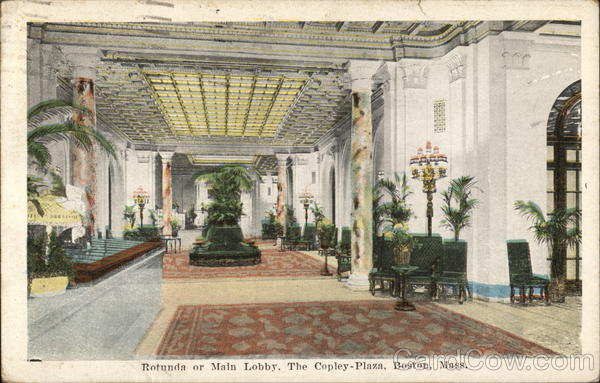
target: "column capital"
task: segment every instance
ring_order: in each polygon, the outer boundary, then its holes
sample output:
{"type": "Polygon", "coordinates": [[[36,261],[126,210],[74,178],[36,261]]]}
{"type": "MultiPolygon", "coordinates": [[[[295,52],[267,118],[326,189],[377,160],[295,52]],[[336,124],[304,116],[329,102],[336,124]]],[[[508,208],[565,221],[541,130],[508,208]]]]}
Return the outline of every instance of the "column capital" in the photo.
{"type": "Polygon", "coordinates": [[[138,163],[149,163],[150,161],[151,156],[152,152],[150,151],[141,150],[136,150],[135,152],[137,157],[138,163]]]}
{"type": "Polygon", "coordinates": [[[403,72],[404,88],[423,89],[427,88],[427,82],[429,71],[429,67],[426,63],[420,62],[413,62],[401,61],[399,67],[403,72]]]}
{"type": "Polygon", "coordinates": [[[163,161],[171,161],[172,157],[174,154],[174,152],[166,152],[160,151],[159,153],[163,161]]]}
{"type": "Polygon", "coordinates": [[[371,90],[373,82],[373,77],[377,71],[382,65],[381,61],[352,60],[351,60],[348,64],[347,70],[352,86],[352,90],[371,90]]]}
{"type": "Polygon", "coordinates": [[[81,52],[83,51],[66,46],[61,48],[72,68],[72,78],[84,78],[94,80],[96,79],[96,68],[101,60],[98,51],[87,52],[87,51],[81,52]]]}
{"type": "Polygon", "coordinates": [[[287,165],[287,161],[290,155],[289,153],[276,153],[275,156],[277,160],[277,165],[280,166],[285,166],[287,165]]]}
{"type": "Polygon", "coordinates": [[[459,53],[451,56],[447,59],[446,64],[449,71],[449,84],[457,80],[465,77],[466,69],[465,71],[466,55],[459,53]]]}

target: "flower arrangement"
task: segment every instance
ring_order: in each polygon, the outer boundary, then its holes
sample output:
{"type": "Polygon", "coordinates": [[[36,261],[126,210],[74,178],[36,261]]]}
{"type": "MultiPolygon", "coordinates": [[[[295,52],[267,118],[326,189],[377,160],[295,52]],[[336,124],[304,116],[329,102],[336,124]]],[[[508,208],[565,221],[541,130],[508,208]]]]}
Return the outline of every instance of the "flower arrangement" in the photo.
{"type": "Polygon", "coordinates": [[[396,264],[408,264],[410,261],[410,255],[412,250],[421,246],[417,240],[409,233],[407,223],[400,223],[386,229],[384,232],[384,239],[391,241],[391,247],[396,259],[396,264]]]}

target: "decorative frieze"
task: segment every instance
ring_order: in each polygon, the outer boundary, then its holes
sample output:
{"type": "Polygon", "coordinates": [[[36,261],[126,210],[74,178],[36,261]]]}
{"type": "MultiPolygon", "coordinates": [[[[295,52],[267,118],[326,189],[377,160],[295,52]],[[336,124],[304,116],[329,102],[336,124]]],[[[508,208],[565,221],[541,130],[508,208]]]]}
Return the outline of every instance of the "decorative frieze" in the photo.
{"type": "Polygon", "coordinates": [[[504,40],[504,47],[501,54],[504,69],[529,69],[530,56],[529,52],[531,44],[531,41],[525,40],[504,40]]]}

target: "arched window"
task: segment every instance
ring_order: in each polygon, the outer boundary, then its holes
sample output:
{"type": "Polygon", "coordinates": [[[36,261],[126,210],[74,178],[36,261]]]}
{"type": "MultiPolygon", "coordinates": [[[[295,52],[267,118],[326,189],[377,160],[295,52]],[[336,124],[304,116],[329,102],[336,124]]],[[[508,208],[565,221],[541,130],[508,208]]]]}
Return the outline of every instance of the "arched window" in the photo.
{"type": "MultiPolygon", "coordinates": [[[[552,108],[549,116],[547,128],[547,140],[548,150],[547,158],[548,188],[547,211],[552,211],[556,209],[573,208],[581,209],[581,81],[579,80],[570,85],[559,95],[552,108]]],[[[566,271],[567,287],[571,292],[581,293],[581,264],[580,247],[578,246],[563,250],[566,252],[566,271]]]]}

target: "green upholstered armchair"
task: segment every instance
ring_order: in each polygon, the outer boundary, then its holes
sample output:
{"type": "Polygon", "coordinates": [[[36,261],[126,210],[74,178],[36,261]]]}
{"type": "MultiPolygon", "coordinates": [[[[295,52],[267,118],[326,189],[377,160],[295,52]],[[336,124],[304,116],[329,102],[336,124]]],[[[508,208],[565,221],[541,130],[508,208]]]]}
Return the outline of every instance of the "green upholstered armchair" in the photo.
{"type": "Polygon", "coordinates": [[[467,299],[467,290],[469,298],[472,299],[472,295],[467,278],[467,243],[463,240],[448,239],[443,241],[443,245],[444,251],[442,256],[439,261],[435,276],[435,283],[437,287],[436,292],[440,291],[444,294],[446,286],[452,286],[456,288],[458,302],[461,304],[467,299]]]}
{"type": "Polygon", "coordinates": [[[351,271],[351,233],[349,227],[343,226],[341,233],[341,239],[338,244],[336,248],[336,252],[337,268],[336,272],[338,281],[340,281],[342,277],[342,273],[349,272],[351,271]]]}
{"type": "Polygon", "coordinates": [[[343,226],[341,232],[341,238],[336,248],[337,254],[350,255],[351,251],[351,231],[349,227],[345,226],[343,226]]]}
{"type": "Polygon", "coordinates": [[[534,276],[532,272],[530,253],[528,242],[522,239],[516,240],[508,240],[507,245],[509,269],[510,287],[510,299],[512,304],[516,300],[514,292],[516,288],[520,288],[520,300],[523,305],[526,299],[526,289],[528,289],[528,298],[530,302],[532,301],[534,288],[539,288],[541,297],[544,299],[546,304],[549,304],[548,288],[549,284],[549,280],[542,277],[534,276]]]}
{"type": "Polygon", "coordinates": [[[297,225],[289,225],[286,235],[283,240],[282,245],[284,249],[295,250],[300,240],[301,228],[297,225]]]}
{"type": "Polygon", "coordinates": [[[418,233],[412,234],[419,244],[419,245],[412,250],[410,258],[410,264],[419,268],[417,270],[407,275],[407,283],[408,287],[420,286],[429,289],[431,298],[435,297],[436,289],[434,273],[438,261],[441,257],[444,251],[442,237],[438,234],[433,234],[430,236],[418,233]]]}
{"type": "Polygon", "coordinates": [[[369,290],[373,296],[376,290],[384,291],[386,281],[388,284],[390,292],[393,296],[395,285],[395,272],[391,269],[395,264],[394,255],[392,250],[391,241],[387,240],[382,237],[374,236],[373,241],[373,267],[368,276],[369,282],[369,290]],[[379,288],[377,288],[377,283],[379,283],[379,288]]]}
{"type": "Polygon", "coordinates": [[[313,224],[306,224],[303,231],[301,239],[298,242],[298,246],[306,250],[313,250],[315,242],[316,236],[316,226],[313,224]]]}

